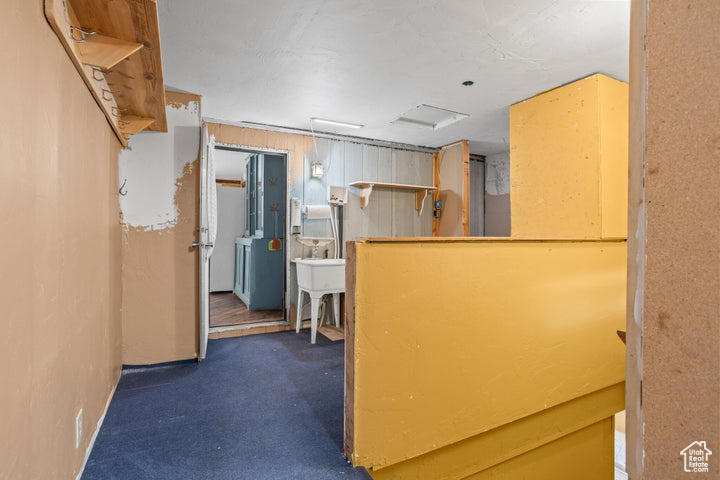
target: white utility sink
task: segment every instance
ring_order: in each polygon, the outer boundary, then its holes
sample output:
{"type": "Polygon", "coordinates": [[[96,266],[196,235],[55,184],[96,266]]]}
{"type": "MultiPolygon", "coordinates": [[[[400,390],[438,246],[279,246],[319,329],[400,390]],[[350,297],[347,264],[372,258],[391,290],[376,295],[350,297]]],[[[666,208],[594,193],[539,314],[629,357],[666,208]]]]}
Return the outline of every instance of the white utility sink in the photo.
{"type": "Polygon", "coordinates": [[[344,292],[345,288],[345,259],[295,259],[297,270],[298,285],[302,289],[308,291],[321,291],[325,293],[344,292]]]}
{"type": "Polygon", "coordinates": [[[334,241],[334,237],[295,237],[298,242],[308,247],[323,247],[334,241]]]}
{"type": "Polygon", "coordinates": [[[295,258],[297,272],[298,286],[298,296],[296,326],[296,332],[299,332],[302,322],[303,292],[307,292],[311,300],[311,343],[315,344],[318,325],[318,313],[320,301],[324,294],[333,294],[333,301],[335,325],[339,327],[339,294],[345,291],[345,259],[305,259],[295,258]]]}

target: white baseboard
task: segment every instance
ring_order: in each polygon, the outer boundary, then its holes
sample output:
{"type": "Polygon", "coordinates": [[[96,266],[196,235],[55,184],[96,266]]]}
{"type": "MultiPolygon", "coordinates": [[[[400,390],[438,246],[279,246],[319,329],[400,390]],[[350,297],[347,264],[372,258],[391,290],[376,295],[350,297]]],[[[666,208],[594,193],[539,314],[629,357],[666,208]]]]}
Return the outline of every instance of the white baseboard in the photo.
{"type": "Polygon", "coordinates": [[[96,428],[88,445],[86,449],[85,456],[81,468],[76,476],[76,480],[80,480],[83,474],[95,442],[105,418],[110,404],[113,398],[120,380],[121,376],[120,374],[112,389],[108,398],[102,414],[97,423],[96,428]]]}

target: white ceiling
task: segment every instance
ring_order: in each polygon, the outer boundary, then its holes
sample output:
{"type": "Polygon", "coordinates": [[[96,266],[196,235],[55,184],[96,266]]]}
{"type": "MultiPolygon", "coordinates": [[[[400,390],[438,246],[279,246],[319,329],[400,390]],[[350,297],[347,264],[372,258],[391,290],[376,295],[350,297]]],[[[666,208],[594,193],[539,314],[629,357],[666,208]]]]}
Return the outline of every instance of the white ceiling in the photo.
{"type": "Polygon", "coordinates": [[[158,0],[165,81],[169,87],[203,95],[202,116],[234,122],[245,121],[310,130],[311,116],[363,124],[360,130],[315,125],[316,130],[426,146],[440,146],[463,138],[470,139],[472,153],[491,154],[508,150],[508,106],[545,90],[597,72],[628,81],[629,1],[533,0],[186,0],[158,0]],[[469,114],[469,118],[439,130],[390,123],[420,103],[469,114]],[[460,86],[464,80],[474,80],[473,87],[460,86]]]}

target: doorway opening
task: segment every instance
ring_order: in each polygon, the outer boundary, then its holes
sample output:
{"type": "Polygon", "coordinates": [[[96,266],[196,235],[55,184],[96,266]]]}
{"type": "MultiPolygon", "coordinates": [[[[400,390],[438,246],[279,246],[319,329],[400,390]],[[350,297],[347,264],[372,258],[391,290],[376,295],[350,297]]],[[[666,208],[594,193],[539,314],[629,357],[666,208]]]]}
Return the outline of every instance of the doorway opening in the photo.
{"type": "Polygon", "coordinates": [[[286,253],[285,247],[287,163],[287,154],[252,150],[231,146],[215,144],[213,153],[216,190],[217,231],[213,249],[209,259],[209,334],[272,325],[283,325],[287,323],[285,311],[286,284],[285,275],[286,253]]]}

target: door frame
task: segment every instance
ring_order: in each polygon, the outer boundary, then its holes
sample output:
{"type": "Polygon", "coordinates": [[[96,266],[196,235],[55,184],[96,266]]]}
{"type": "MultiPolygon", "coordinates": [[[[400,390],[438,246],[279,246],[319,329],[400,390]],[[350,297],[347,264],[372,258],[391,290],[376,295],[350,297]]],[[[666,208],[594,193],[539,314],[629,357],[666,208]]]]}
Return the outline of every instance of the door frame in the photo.
{"type": "MultiPolygon", "coordinates": [[[[289,313],[290,301],[288,294],[288,283],[290,276],[290,258],[287,246],[287,234],[290,230],[290,218],[289,201],[291,190],[291,179],[290,175],[291,155],[289,150],[274,149],[249,145],[220,142],[216,140],[213,146],[228,150],[250,153],[265,153],[278,155],[282,155],[285,159],[285,201],[286,205],[285,214],[285,230],[286,234],[283,242],[285,243],[284,254],[283,297],[283,320],[260,322],[250,324],[215,327],[209,327],[209,312],[208,315],[208,333],[216,333],[229,332],[241,330],[250,330],[256,328],[271,327],[275,326],[286,327],[290,327],[290,317],[289,313]]],[[[209,282],[208,288],[200,293],[202,297],[199,304],[203,305],[203,297],[209,305],[209,282]]],[[[204,321],[201,314],[200,322],[202,331],[204,321]]],[[[203,148],[207,148],[208,144],[204,143],[203,148]]],[[[208,139],[202,139],[206,143],[208,139]]],[[[202,206],[202,197],[200,201],[202,206]]],[[[202,191],[198,194],[202,195],[202,191]]]]}

